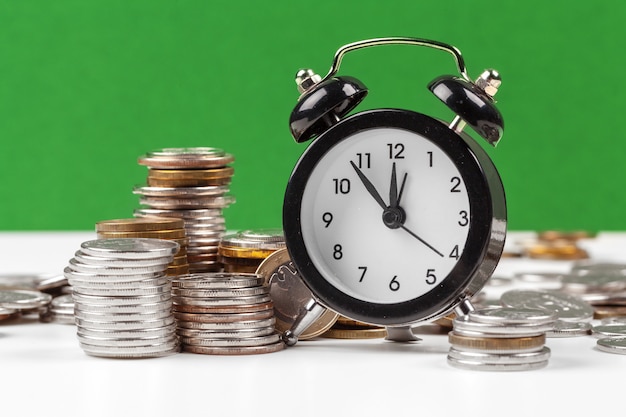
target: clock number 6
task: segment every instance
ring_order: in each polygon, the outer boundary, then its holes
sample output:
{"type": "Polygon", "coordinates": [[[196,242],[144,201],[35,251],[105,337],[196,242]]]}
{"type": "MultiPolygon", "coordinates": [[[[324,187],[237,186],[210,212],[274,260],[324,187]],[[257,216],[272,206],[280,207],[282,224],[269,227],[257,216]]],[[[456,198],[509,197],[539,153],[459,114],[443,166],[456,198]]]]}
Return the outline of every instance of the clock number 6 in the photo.
{"type": "Polygon", "coordinates": [[[389,287],[391,291],[398,291],[400,287],[400,283],[396,280],[397,276],[397,275],[393,277],[389,284],[389,287]]]}

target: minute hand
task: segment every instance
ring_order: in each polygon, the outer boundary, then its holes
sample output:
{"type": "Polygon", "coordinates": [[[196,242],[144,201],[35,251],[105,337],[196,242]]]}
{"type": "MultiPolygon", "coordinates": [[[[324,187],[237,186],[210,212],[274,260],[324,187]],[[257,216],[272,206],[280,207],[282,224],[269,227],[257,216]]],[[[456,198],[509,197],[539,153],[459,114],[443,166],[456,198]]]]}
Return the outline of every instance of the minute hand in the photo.
{"type": "Polygon", "coordinates": [[[358,167],[356,165],[352,160],[350,162],[366,189],[369,193],[380,206],[384,211],[388,207],[385,203],[380,195],[374,186],[358,167]]]}

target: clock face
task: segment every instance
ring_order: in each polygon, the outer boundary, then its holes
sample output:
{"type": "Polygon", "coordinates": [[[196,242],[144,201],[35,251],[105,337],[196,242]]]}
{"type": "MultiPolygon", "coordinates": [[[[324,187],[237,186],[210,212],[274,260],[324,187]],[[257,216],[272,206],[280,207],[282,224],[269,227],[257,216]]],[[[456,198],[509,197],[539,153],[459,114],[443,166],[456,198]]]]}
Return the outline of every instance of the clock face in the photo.
{"type": "Polygon", "coordinates": [[[463,176],[451,158],[431,140],[414,132],[396,128],[379,127],[356,132],[335,145],[321,158],[309,177],[302,199],[301,220],[303,239],[312,261],[328,282],[342,292],[360,300],[381,304],[402,302],[416,298],[438,287],[452,270],[462,255],[466,244],[471,216],[468,195],[463,176]]]}
{"type": "Polygon", "coordinates": [[[475,142],[454,132],[441,122],[422,114],[404,110],[382,109],[359,113],[338,122],[312,142],[298,161],[287,186],[283,208],[283,229],[290,256],[304,282],[323,305],[348,318],[379,325],[399,325],[432,319],[447,314],[462,300],[472,296],[481,288],[494,270],[503,249],[506,232],[506,207],[500,178],[488,155],[475,142]]]}

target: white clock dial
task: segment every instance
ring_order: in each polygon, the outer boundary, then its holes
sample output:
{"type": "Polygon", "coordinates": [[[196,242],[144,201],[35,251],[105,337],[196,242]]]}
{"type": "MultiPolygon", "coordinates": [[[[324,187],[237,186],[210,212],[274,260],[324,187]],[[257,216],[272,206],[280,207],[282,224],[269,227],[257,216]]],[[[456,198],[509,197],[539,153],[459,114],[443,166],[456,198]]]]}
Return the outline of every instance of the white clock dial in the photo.
{"type": "Polygon", "coordinates": [[[398,303],[415,299],[439,287],[455,266],[462,255],[467,241],[471,216],[469,199],[463,176],[449,156],[432,141],[416,133],[402,129],[385,127],[362,130],[344,139],[329,149],[320,159],[308,178],[302,199],[300,220],[303,240],[312,262],[330,284],[342,292],[359,300],[381,304],[398,303]],[[391,180],[395,169],[395,191],[391,180]]]}

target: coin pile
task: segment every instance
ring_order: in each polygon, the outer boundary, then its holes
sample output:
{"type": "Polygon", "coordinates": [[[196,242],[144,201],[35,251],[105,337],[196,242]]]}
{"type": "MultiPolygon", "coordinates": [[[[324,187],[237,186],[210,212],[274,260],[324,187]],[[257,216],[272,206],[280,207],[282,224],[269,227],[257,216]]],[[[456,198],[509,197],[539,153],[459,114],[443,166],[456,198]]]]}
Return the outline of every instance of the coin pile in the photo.
{"type": "Polygon", "coordinates": [[[577,244],[578,240],[591,237],[590,233],[582,231],[569,232],[559,231],[546,231],[538,233],[536,242],[527,245],[524,251],[525,255],[531,258],[536,259],[571,260],[584,259],[589,258],[588,253],[577,244]]]}
{"type": "Polygon", "coordinates": [[[79,343],[84,352],[92,356],[119,358],[142,358],[163,356],[178,352],[179,348],[174,317],[172,313],[171,280],[166,274],[167,267],[179,249],[177,242],[148,238],[122,238],[118,239],[101,239],[84,242],[63,271],[73,289],[74,312],[79,343]]]}
{"type": "Polygon", "coordinates": [[[274,326],[275,322],[273,308],[268,289],[264,284],[264,277],[254,274],[222,273],[211,273],[191,274],[172,279],[174,311],[181,343],[183,350],[192,353],[222,355],[236,355],[270,353],[283,349],[284,345],[274,326]]]}
{"type": "Polygon", "coordinates": [[[538,369],[546,366],[550,355],[550,350],[545,344],[546,332],[551,330],[556,319],[556,313],[541,309],[513,308],[503,307],[501,308],[491,308],[472,311],[467,315],[456,317],[453,322],[453,329],[449,334],[449,341],[451,345],[447,358],[449,364],[458,368],[474,370],[499,371],[517,371],[538,369]]]}
{"type": "Polygon", "coordinates": [[[175,242],[179,245],[180,249],[166,270],[167,275],[174,276],[189,273],[189,265],[187,259],[187,240],[184,225],[184,221],[181,219],[149,216],[149,217],[107,220],[97,222],[96,226],[97,238],[102,239],[127,238],[150,238],[168,240],[175,242]]]}
{"type": "Polygon", "coordinates": [[[218,249],[219,259],[223,266],[225,272],[248,273],[255,273],[261,263],[269,256],[276,251],[285,247],[284,235],[282,229],[261,229],[257,230],[247,230],[226,235],[221,238],[218,249]]]}
{"type": "Polygon", "coordinates": [[[35,290],[9,289],[2,289],[0,292],[0,320],[7,320],[13,318],[21,314],[28,314],[32,312],[39,313],[41,310],[45,310],[52,300],[52,295],[35,290]]]}
{"type": "Polygon", "coordinates": [[[69,286],[66,278],[61,274],[0,274],[0,290],[10,289],[40,291],[54,296],[63,293],[67,293],[69,286]]]}
{"type": "Polygon", "coordinates": [[[218,148],[196,147],[194,148],[166,148],[147,153],[138,159],[139,164],[149,167],[147,185],[134,187],[133,193],[140,196],[140,204],[145,207],[134,211],[134,217],[154,216],[176,218],[184,220],[184,228],[188,237],[187,256],[190,272],[208,272],[221,270],[222,266],[218,261],[217,250],[220,238],[224,235],[226,229],[222,210],[236,201],[229,193],[229,187],[234,171],[230,165],[234,160],[233,156],[218,148]]]}
{"type": "Polygon", "coordinates": [[[626,317],[622,316],[623,317],[614,317],[603,319],[601,324],[594,326],[592,330],[592,335],[598,339],[596,345],[599,350],[610,353],[622,354],[626,354],[626,317]]]}

